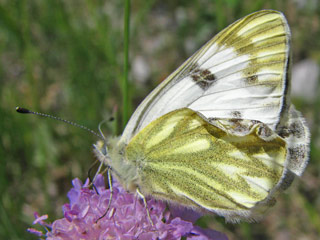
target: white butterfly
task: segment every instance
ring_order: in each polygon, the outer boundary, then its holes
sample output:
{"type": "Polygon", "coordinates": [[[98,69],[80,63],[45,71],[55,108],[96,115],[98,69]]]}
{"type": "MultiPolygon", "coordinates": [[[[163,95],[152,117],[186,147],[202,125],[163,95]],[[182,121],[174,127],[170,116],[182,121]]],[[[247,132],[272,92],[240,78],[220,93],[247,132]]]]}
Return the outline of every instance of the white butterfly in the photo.
{"type": "Polygon", "coordinates": [[[302,174],[308,162],[309,144],[309,132],[302,117],[290,102],[289,96],[290,88],[290,31],[286,20],[282,13],[271,10],[262,10],[242,18],[222,31],[200,49],[155,89],[139,106],[128,123],[120,139],[98,142],[96,146],[97,154],[101,161],[110,167],[113,174],[127,190],[178,204],[216,213],[231,221],[259,219],[262,212],[269,206],[273,204],[275,195],[288,187],[295,176],[302,174]]]}

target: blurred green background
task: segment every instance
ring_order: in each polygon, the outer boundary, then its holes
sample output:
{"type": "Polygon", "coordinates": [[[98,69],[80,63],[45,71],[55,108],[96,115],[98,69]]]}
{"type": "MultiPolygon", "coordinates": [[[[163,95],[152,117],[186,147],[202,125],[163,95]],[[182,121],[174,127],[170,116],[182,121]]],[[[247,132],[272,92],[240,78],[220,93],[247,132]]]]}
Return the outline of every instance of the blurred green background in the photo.
{"type": "MultiPolygon", "coordinates": [[[[58,122],[33,116],[16,114],[15,106],[24,106],[36,111],[50,113],[95,129],[100,122],[112,114],[117,118],[112,127],[104,126],[105,135],[121,134],[121,107],[122,101],[120,83],[123,76],[124,51],[123,36],[124,1],[114,0],[101,1],[71,0],[67,1],[55,0],[0,0],[0,6],[0,138],[1,142],[0,155],[0,239],[37,239],[25,231],[33,222],[33,212],[38,211],[40,215],[48,213],[51,221],[62,217],[61,206],[68,201],[66,195],[71,186],[71,180],[76,177],[85,180],[90,166],[93,162],[92,145],[97,139],[83,130],[58,122]]],[[[225,224],[223,219],[218,217],[205,218],[204,222],[213,229],[226,233],[230,239],[319,239],[320,233],[320,163],[319,107],[320,102],[319,75],[320,53],[320,2],[316,0],[267,1],[251,0],[204,0],[194,1],[148,0],[133,0],[131,7],[130,65],[129,90],[131,103],[130,114],[147,94],[198,48],[230,23],[254,11],[268,8],[284,11],[291,28],[292,34],[294,77],[293,101],[306,118],[312,134],[310,163],[301,179],[297,180],[289,190],[280,196],[277,204],[260,223],[225,224]]]]}

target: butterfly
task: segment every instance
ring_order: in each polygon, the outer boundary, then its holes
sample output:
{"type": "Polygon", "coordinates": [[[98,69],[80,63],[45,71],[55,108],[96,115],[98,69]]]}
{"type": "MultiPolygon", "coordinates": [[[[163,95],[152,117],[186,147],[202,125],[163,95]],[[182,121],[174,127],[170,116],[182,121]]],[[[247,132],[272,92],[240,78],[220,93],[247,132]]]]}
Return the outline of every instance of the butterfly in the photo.
{"type": "Polygon", "coordinates": [[[263,10],[251,14],[230,25],[214,37],[186,61],[147,96],[133,114],[121,136],[96,142],[94,150],[101,163],[107,165],[112,175],[127,191],[138,194],[143,198],[148,196],[174,204],[206,212],[212,212],[224,217],[229,222],[260,220],[268,208],[275,204],[275,197],[290,186],[295,176],[300,176],[307,166],[309,150],[309,131],[302,116],[290,102],[290,30],[284,15],[280,12],[272,10],[263,10]]]}

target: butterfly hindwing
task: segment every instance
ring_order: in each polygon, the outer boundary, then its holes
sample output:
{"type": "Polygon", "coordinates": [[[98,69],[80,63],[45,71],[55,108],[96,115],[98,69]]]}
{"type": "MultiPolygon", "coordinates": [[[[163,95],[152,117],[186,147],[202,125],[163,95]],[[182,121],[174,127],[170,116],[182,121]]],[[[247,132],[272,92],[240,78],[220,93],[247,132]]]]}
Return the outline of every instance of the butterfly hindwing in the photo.
{"type": "Polygon", "coordinates": [[[244,121],[230,125],[224,120],[215,119],[210,123],[206,121],[197,113],[189,109],[183,108],[169,113],[152,122],[131,140],[125,150],[127,159],[135,159],[139,175],[138,185],[142,193],[158,198],[172,201],[186,206],[205,209],[225,216],[232,215],[235,222],[238,216],[249,219],[257,217],[251,211],[258,203],[272,197],[273,190],[277,185],[285,171],[284,165],[286,158],[286,142],[263,123],[256,121],[244,121]],[[243,134],[234,135],[231,128],[236,127],[240,124],[243,134]],[[225,129],[230,127],[230,131],[225,129]]]}

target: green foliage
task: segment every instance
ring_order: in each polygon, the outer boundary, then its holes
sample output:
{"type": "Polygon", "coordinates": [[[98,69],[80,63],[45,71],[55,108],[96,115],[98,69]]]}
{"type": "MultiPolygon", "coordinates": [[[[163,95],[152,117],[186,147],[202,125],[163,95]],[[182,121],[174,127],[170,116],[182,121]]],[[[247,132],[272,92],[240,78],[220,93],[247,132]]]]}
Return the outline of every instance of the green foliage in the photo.
{"type": "MultiPolygon", "coordinates": [[[[25,230],[33,221],[33,212],[37,211],[41,214],[49,213],[51,220],[61,217],[61,206],[67,201],[66,194],[71,185],[71,180],[76,177],[85,180],[88,170],[94,159],[91,149],[96,138],[82,130],[57,122],[32,116],[19,115],[15,111],[15,106],[24,106],[36,111],[47,112],[79,123],[94,129],[104,119],[113,114],[117,120],[111,127],[108,123],[101,127],[107,136],[121,133],[121,125],[123,114],[123,92],[128,91],[131,101],[125,109],[129,116],[142,99],[162,80],[176,68],[189,56],[216,33],[237,19],[251,12],[266,8],[271,8],[282,11],[286,14],[293,33],[293,49],[294,63],[305,58],[311,58],[320,64],[320,6],[314,7],[315,1],[304,1],[305,5],[299,6],[291,1],[221,0],[179,1],[161,0],[146,1],[138,0],[131,2],[129,67],[134,70],[137,56],[143,57],[148,73],[144,79],[138,78],[134,71],[129,71],[129,82],[126,88],[121,90],[124,73],[124,13],[125,6],[124,1],[77,1],[38,0],[30,1],[6,0],[0,2],[0,117],[1,144],[0,153],[0,239],[36,239],[25,230]]],[[[320,184],[319,117],[320,93],[314,102],[302,100],[297,102],[307,119],[312,131],[312,148],[310,164],[300,182],[296,181],[296,186],[288,190],[288,195],[281,196],[278,203],[262,223],[231,225],[223,223],[220,218],[207,218],[200,222],[212,228],[226,233],[230,239],[273,239],[284,234],[290,238],[317,239],[320,234],[319,218],[320,204],[319,188],[320,184]]]]}

